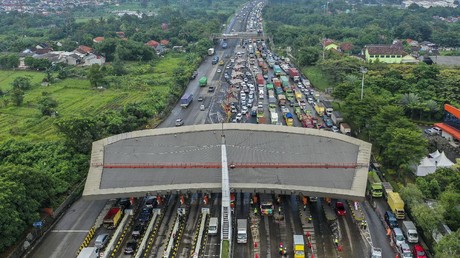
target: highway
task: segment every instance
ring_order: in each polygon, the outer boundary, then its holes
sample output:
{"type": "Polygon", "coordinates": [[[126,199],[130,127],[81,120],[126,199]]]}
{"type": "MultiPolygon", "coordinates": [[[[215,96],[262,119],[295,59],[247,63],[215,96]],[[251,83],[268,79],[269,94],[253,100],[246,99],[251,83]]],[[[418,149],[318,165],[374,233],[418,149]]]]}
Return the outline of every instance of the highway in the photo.
{"type": "MultiPolygon", "coordinates": [[[[249,63],[247,48],[243,48],[239,39],[229,39],[227,49],[222,49],[221,44],[216,47],[216,55],[226,62],[223,66],[213,65],[209,55],[197,69],[198,75],[188,85],[186,92],[194,94],[194,101],[185,109],[178,104],[171,110],[171,114],[160,124],[159,128],[174,127],[176,119],[182,119],[185,125],[212,123],[221,123],[226,121],[226,114],[222,105],[227,98],[231,87],[224,77],[225,72],[231,73],[231,68],[226,68],[237,52],[245,52],[242,58],[249,63]],[[216,91],[209,93],[207,87],[199,87],[198,81],[201,76],[208,76],[208,85],[216,85],[216,91]],[[197,102],[198,96],[203,96],[203,102],[197,102]],[[200,110],[200,104],[205,104],[205,111],[200,110]]],[[[178,195],[167,196],[165,203],[157,206],[163,214],[156,218],[157,232],[147,236],[152,244],[145,250],[147,257],[163,257],[172,235],[177,246],[177,257],[189,257],[194,247],[193,242],[196,235],[202,208],[209,208],[210,212],[207,216],[220,218],[221,208],[221,194],[211,194],[208,204],[203,204],[203,194],[194,194],[182,204],[178,195]],[[179,208],[183,208],[187,211],[179,225],[183,225],[183,231],[179,234],[173,231],[179,208]]],[[[87,201],[80,199],[69,208],[69,210],[28,257],[75,257],[83,241],[89,230],[107,207],[106,201],[87,201]]],[[[317,202],[310,202],[306,209],[312,216],[312,221],[316,242],[314,246],[315,257],[369,257],[369,248],[358,225],[353,219],[348,206],[346,215],[337,217],[342,236],[341,241],[342,251],[338,252],[334,242],[330,224],[325,217],[322,206],[327,204],[319,197],[317,202]]],[[[279,244],[286,246],[288,251],[288,257],[292,257],[293,234],[304,235],[303,223],[306,218],[299,215],[302,209],[302,205],[298,196],[282,196],[279,203],[275,202],[275,216],[263,216],[257,215],[260,238],[259,246],[261,257],[279,257],[279,244]]],[[[363,205],[373,244],[383,249],[384,257],[394,257],[394,252],[390,245],[380,218],[368,203],[364,201],[363,205]]],[[[250,203],[250,193],[236,193],[233,223],[235,231],[237,219],[248,219],[256,206],[250,203]]],[[[219,257],[220,249],[220,234],[213,236],[207,236],[203,242],[202,257],[219,257]]],[[[248,228],[248,244],[236,244],[236,232],[234,231],[233,257],[252,257],[254,246],[253,237],[248,228]]],[[[237,31],[245,31],[250,14],[248,10],[233,18],[224,32],[237,31]]],[[[126,228],[126,235],[116,253],[115,257],[127,257],[123,253],[123,249],[131,237],[133,226],[137,223],[140,211],[135,204],[133,220],[126,228]]],[[[262,100],[257,100],[257,93],[253,105],[262,102],[267,123],[270,123],[267,96],[262,100]]],[[[260,68],[244,68],[243,73],[250,72],[248,83],[254,83],[256,73],[261,72],[260,68]]],[[[248,115],[243,117],[241,122],[257,123],[256,119],[248,115]]],[[[385,211],[385,201],[378,200],[378,209],[385,211]]],[[[285,125],[281,110],[277,105],[280,122],[285,125]]],[[[274,76],[273,70],[269,69],[267,82],[274,76]]],[[[294,126],[302,126],[300,122],[294,115],[294,126]]],[[[311,105],[307,104],[307,108],[313,116],[315,112],[311,105]]],[[[95,235],[108,231],[102,228],[97,231],[95,235]]],[[[288,106],[289,111],[295,115],[293,108],[288,106]]],[[[233,113],[230,121],[235,119],[236,113],[233,113]]],[[[243,107],[239,101],[239,111],[243,107]]]]}

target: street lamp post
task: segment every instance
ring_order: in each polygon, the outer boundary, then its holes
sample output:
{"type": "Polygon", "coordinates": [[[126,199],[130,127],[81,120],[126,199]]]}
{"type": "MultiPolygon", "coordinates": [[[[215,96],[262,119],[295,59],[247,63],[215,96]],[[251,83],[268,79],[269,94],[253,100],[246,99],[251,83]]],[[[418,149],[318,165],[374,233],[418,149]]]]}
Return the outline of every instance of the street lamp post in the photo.
{"type": "Polygon", "coordinates": [[[363,98],[364,82],[364,77],[368,70],[366,70],[368,69],[364,67],[360,67],[360,71],[362,74],[362,78],[361,97],[360,99],[362,100],[363,98]]]}

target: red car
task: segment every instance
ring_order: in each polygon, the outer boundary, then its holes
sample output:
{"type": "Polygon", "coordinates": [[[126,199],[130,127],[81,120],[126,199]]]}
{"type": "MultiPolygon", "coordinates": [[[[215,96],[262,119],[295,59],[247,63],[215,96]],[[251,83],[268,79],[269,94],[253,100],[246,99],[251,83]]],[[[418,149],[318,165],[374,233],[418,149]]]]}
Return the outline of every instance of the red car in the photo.
{"type": "Polygon", "coordinates": [[[341,202],[337,202],[336,204],[336,208],[337,214],[341,216],[345,216],[346,212],[346,210],[344,204],[341,202]]]}
{"type": "Polygon", "coordinates": [[[415,246],[414,244],[413,250],[413,254],[415,258],[427,258],[426,254],[423,248],[420,244],[416,244],[415,246]]]}

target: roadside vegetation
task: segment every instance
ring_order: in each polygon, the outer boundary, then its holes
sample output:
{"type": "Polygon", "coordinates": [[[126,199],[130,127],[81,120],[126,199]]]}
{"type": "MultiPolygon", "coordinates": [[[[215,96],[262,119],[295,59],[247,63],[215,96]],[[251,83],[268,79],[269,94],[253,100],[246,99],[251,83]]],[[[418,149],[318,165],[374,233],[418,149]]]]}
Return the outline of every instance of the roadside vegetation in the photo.
{"type": "MultiPolygon", "coordinates": [[[[460,108],[460,70],[456,67],[421,64],[404,64],[366,63],[352,55],[359,55],[366,44],[391,44],[394,39],[413,39],[419,41],[431,41],[442,47],[460,47],[460,41],[454,39],[460,38],[460,23],[442,23],[431,16],[455,16],[459,12],[452,8],[434,8],[426,9],[415,6],[404,9],[376,6],[372,7],[356,6],[352,7],[344,2],[329,3],[327,11],[322,1],[279,1],[273,0],[264,10],[265,29],[272,35],[275,46],[275,52],[290,58],[310,80],[313,86],[320,90],[331,89],[339,111],[344,115],[345,121],[351,125],[355,136],[373,144],[373,155],[382,166],[386,178],[400,191],[409,211],[410,215],[422,231],[426,241],[430,244],[437,257],[449,257],[458,256],[460,252],[458,244],[460,228],[460,210],[457,205],[451,205],[460,202],[460,172],[458,167],[450,169],[444,168],[429,176],[416,178],[413,173],[413,165],[418,164],[423,157],[434,150],[435,146],[430,146],[416,123],[429,124],[442,119],[445,102],[460,108]],[[324,51],[321,43],[324,38],[329,38],[339,43],[349,42],[353,46],[348,52],[324,51]],[[438,229],[439,221],[444,223],[457,233],[443,239],[438,244],[434,244],[432,233],[438,229]],[[361,100],[362,67],[366,68],[363,99],[361,100]],[[423,201],[432,200],[435,204],[432,209],[423,201]],[[288,46],[291,52],[285,52],[288,46]]],[[[409,53],[411,48],[403,41],[405,50],[409,53]]],[[[442,55],[451,55],[456,53],[443,51],[442,55]]],[[[420,55],[428,54],[421,50],[420,55]]]]}
{"type": "Polygon", "coordinates": [[[5,214],[0,220],[0,253],[16,243],[41,215],[42,208],[56,208],[60,202],[87,174],[90,149],[93,141],[115,134],[136,130],[155,127],[182,94],[193,72],[199,65],[212,43],[209,39],[209,34],[219,32],[228,18],[242,1],[223,2],[215,1],[198,1],[185,7],[177,1],[126,1],[116,8],[108,6],[95,9],[95,17],[86,17],[92,7],[86,7],[79,13],[74,13],[70,10],[66,15],[44,17],[32,14],[0,13],[0,96],[0,207],[0,211],[5,214]],[[102,66],[80,67],[52,63],[44,59],[25,58],[25,63],[31,70],[18,70],[20,52],[44,42],[55,50],[72,51],[80,45],[92,47],[107,58],[108,63],[102,66]],[[110,13],[110,9],[128,9],[140,6],[139,10],[153,11],[154,15],[139,17],[127,15],[120,17],[110,13]],[[169,50],[159,55],[151,48],[144,44],[150,40],[167,40],[169,50]],[[104,41],[98,44],[93,42],[94,37],[104,37],[104,41]],[[183,51],[173,51],[171,46],[182,46],[183,51]],[[116,32],[124,31],[124,38],[119,37],[116,32]]]}

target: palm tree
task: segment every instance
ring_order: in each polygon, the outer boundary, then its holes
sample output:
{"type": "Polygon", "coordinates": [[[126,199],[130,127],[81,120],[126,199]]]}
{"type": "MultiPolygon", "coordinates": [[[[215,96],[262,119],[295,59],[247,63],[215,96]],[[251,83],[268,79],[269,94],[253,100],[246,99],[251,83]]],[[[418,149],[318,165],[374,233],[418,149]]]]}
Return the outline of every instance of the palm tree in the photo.
{"type": "Polygon", "coordinates": [[[440,108],[437,102],[433,100],[429,100],[425,103],[427,110],[428,108],[429,116],[429,120],[431,120],[432,114],[433,114],[439,111],[440,109],[440,108]]]}
{"type": "Polygon", "coordinates": [[[411,93],[407,93],[403,95],[401,99],[400,104],[402,104],[406,111],[408,111],[410,110],[411,115],[411,119],[412,119],[414,114],[414,110],[418,108],[420,104],[420,100],[417,94],[411,93]]]}

